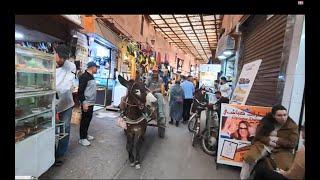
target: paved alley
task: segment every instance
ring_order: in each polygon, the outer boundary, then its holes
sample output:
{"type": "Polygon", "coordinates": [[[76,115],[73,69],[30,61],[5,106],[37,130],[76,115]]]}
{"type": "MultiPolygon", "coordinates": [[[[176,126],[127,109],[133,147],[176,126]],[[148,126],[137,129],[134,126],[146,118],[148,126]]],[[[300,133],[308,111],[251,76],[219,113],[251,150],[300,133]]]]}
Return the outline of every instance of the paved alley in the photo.
{"type": "MultiPolygon", "coordinates": [[[[53,166],[44,174],[39,178],[42,179],[138,179],[166,179],[170,178],[189,179],[238,179],[241,168],[220,165],[217,171],[216,166],[213,158],[202,151],[200,143],[193,147],[191,145],[191,135],[184,124],[180,124],[178,128],[172,125],[168,124],[166,130],[166,135],[164,139],[160,139],[157,135],[157,128],[153,127],[148,127],[145,136],[145,140],[141,151],[142,161],[142,168],[137,170],[129,165],[128,156],[126,149],[126,138],[122,129],[115,125],[115,117],[118,113],[108,111],[109,117],[100,118],[96,117],[93,119],[88,132],[96,138],[89,147],[83,147],[78,144],[78,138],[79,126],[72,123],[72,129],[69,150],[64,158],[64,164],[59,167],[53,166]]],[[[107,112],[103,109],[94,113],[94,115],[107,112]]]]}

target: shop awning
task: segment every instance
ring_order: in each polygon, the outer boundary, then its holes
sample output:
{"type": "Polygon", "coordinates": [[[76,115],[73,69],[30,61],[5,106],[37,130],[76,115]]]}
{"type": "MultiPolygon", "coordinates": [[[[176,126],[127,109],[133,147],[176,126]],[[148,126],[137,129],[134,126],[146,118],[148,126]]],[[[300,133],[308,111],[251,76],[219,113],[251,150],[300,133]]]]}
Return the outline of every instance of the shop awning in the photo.
{"type": "Polygon", "coordinates": [[[66,18],[61,15],[16,15],[15,18],[15,24],[24,26],[24,27],[44,33],[59,39],[63,41],[68,41],[72,38],[71,31],[73,30],[77,30],[82,29],[82,27],[73,22],[66,18]]]}
{"type": "Polygon", "coordinates": [[[156,30],[162,33],[164,37],[168,39],[169,43],[171,43],[185,52],[192,54],[196,59],[200,59],[205,62],[211,57],[214,57],[213,51],[217,48],[218,36],[218,32],[221,27],[222,22],[221,15],[211,15],[197,14],[191,15],[149,15],[154,26],[156,30]]]}

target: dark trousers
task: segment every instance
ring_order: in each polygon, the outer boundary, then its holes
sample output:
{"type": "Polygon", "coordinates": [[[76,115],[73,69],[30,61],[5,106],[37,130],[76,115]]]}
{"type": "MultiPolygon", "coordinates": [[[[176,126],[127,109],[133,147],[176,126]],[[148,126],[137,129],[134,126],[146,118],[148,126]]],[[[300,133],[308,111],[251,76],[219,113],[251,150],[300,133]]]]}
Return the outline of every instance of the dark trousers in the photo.
{"type": "Polygon", "coordinates": [[[279,173],[275,171],[268,168],[265,162],[261,162],[256,165],[255,172],[254,180],[289,180],[286,177],[279,173]]]}
{"type": "Polygon", "coordinates": [[[190,117],[190,110],[193,100],[191,99],[184,99],[183,104],[183,121],[188,121],[190,117]]]}
{"type": "Polygon", "coordinates": [[[263,169],[263,170],[256,172],[255,177],[254,179],[257,180],[289,180],[281,174],[269,169],[263,169]]]}
{"type": "Polygon", "coordinates": [[[92,118],[93,112],[93,107],[95,106],[89,106],[87,112],[84,112],[82,106],[81,108],[82,112],[80,126],[80,139],[86,139],[87,137],[87,132],[92,118]]]}

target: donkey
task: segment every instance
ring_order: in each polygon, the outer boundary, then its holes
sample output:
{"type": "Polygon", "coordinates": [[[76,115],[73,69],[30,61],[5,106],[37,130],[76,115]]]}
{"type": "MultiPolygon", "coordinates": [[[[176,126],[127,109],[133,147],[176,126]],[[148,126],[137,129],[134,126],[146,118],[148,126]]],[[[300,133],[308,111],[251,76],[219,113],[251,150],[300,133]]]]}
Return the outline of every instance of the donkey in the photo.
{"type": "Polygon", "coordinates": [[[136,80],[132,80],[126,81],[123,77],[119,75],[118,78],[119,82],[128,89],[127,94],[122,100],[120,107],[121,111],[123,111],[123,116],[127,118],[127,128],[125,131],[127,139],[126,149],[127,149],[129,156],[130,165],[135,167],[136,169],[140,169],[141,165],[140,164],[140,154],[139,154],[142,144],[144,135],[146,131],[147,124],[147,120],[143,117],[143,113],[146,107],[145,105],[154,103],[158,100],[152,95],[152,93],[148,91],[143,82],[136,80]],[[135,149],[135,155],[134,157],[133,149],[135,149]],[[132,123],[128,123],[129,120],[132,123]],[[134,141],[136,136],[136,142],[134,141]]]}

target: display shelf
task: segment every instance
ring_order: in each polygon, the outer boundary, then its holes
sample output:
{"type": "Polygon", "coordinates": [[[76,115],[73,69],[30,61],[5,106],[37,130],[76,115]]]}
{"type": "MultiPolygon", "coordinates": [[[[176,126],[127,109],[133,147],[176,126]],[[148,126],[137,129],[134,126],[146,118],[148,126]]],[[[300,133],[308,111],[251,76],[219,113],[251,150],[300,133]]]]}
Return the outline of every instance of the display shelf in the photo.
{"type": "Polygon", "coordinates": [[[43,114],[49,112],[53,111],[51,110],[53,109],[49,109],[36,113],[30,114],[26,116],[18,118],[15,119],[16,123],[19,121],[32,117],[43,114]]]}
{"type": "Polygon", "coordinates": [[[33,176],[37,178],[52,166],[54,162],[54,155],[55,147],[54,142],[55,138],[54,134],[55,128],[51,127],[44,130],[19,142],[15,143],[15,176],[33,176]]]}
{"type": "Polygon", "coordinates": [[[33,92],[23,93],[16,93],[15,96],[16,100],[18,98],[33,97],[33,96],[48,95],[54,94],[57,92],[53,90],[50,90],[48,91],[33,92]]]}
{"type": "Polygon", "coordinates": [[[52,122],[50,121],[44,121],[46,122],[39,123],[38,126],[42,126],[36,130],[33,131],[29,133],[26,133],[20,130],[17,130],[16,133],[18,132],[22,132],[24,133],[24,137],[20,138],[15,140],[15,143],[18,143],[34,136],[52,127],[52,122]]]}
{"type": "Polygon", "coordinates": [[[55,105],[54,101],[55,97],[55,65],[54,56],[37,50],[23,47],[16,45],[15,48],[15,143],[15,176],[27,175],[38,177],[51,167],[54,162],[55,123],[55,105]]]}
{"type": "Polygon", "coordinates": [[[30,88],[15,88],[15,93],[29,93],[41,91],[47,91],[47,89],[41,88],[34,88],[28,87],[30,88]]]}
{"type": "Polygon", "coordinates": [[[15,71],[18,72],[30,73],[37,74],[53,74],[56,72],[48,70],[44,69],[32,68],[28,68],[16,67],[15,71]]]}
{"type": "Polygon", "coordinates": [[[52,58],[53,60],[53,54],[49,54],[38,50],[36,49],[24,47],[20,45],[16,44],[15,47],[16,54],[23,56],[32,57],[36,57],[40,58],[44,60],[49,60],[50,62],[52,58]]]}

